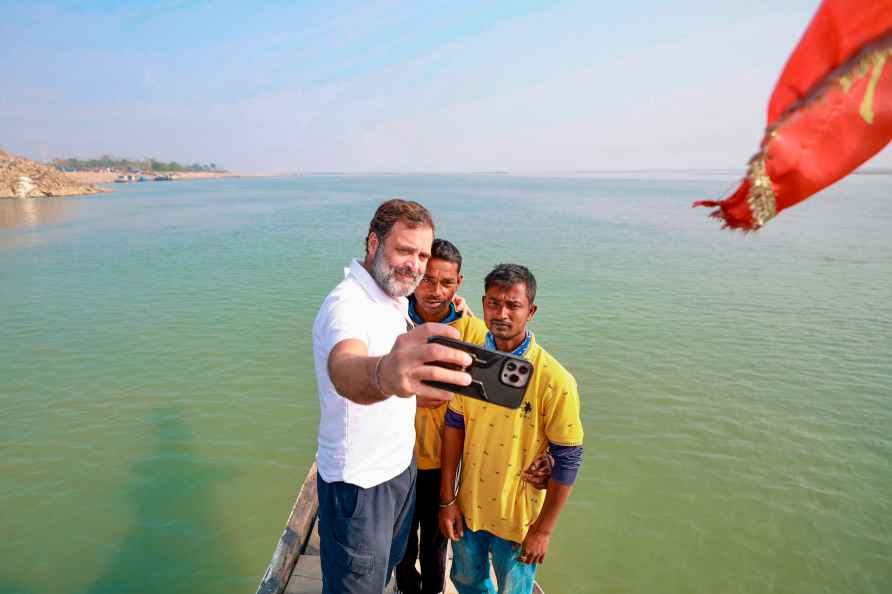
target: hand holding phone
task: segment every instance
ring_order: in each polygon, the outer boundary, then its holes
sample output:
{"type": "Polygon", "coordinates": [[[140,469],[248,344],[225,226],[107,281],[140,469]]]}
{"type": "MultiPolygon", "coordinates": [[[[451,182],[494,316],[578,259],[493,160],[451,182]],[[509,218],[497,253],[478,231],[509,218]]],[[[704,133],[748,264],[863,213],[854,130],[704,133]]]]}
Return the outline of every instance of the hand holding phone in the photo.
{"type": "Polygon", "coordinates": [[[464,351],[445,347],[429,339],[437,337],[447,338],[458,337],[460,333],[447,325],[430,323],[421,325],[398,337],[390,353],[379,359],[379,366],[377,370],[378,390],[384,394],[390,394],[400,397],[409,397],[415,395],[418,406],[427,407],[435,407],[449,401],[453,396],[453,390],[446,390],[438,388],[431,382],[438,381],[451,384],[455,383],[462,384],[472,381],[470,375],[463,371],[464,367],[472,362],[472,358],[464,351]],[[427,365],[432,359],[445,363],[439,366],[427,365]]]}
{"type": "MultiPolygon", "coordinates": [[[[428,341],[464,351],[471,355],[473,362],[465,371],[471,375],[472,380],[469,386],[462,386],[441,382],[424,380],[428,385],[468,396],[512,409],[518,408],[522,402],[529,382],[534,370],[533,365],[525,359],[503,352],[486,349],[480,346],[443,336],[430,336],[428,341]]],[[[436,361],[429,364],[444,366],[436,361]]]]}

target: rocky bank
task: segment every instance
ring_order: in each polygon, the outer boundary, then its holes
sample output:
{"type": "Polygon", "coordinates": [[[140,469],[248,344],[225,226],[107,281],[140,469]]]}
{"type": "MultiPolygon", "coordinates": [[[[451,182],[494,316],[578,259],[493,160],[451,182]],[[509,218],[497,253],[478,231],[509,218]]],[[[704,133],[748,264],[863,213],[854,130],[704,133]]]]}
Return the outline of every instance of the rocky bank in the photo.
{"type": "Polygon", "coordinates": [[[21,198],[52,197],[91,194],[95,194],[104,191],[91,185],[79,183],[53,168],[25,158],[11,155],[0,149],[0,198],[21,198]]]}

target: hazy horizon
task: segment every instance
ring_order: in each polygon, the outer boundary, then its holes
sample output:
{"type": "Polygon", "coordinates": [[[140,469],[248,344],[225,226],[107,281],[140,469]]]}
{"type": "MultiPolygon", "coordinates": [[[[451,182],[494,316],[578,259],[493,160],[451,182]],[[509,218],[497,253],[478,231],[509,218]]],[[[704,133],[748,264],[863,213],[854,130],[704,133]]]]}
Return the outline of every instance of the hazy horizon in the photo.
{"type": "MultiPolygon", "coordinates": [[[[817,0],[793,0],[782,7],[766,1],[723,7],[697,0],[664,5],[653,1],[604,7],[581,2],[516,2],[482,6],[469,2],[439,3],[383,1],[360,5],[348,2],[302,4],[211,2],[194,5],[172,0],[142,3],[86,2],[75,8],[60,2],[8,3],[0,30],[9,48],[0,58],[8,82],[0,118],[0,148],[45,162],[53,158],[113,156],[211,163],[244,173],[472,173],[485,172],[544,173],[719,170],[742,173],[761,139],[769,96],[784,63],[816,10],[817,0]]],[[[892,168],[892,151],[888,148],[865,165],[874,168],[892,168]]]]}

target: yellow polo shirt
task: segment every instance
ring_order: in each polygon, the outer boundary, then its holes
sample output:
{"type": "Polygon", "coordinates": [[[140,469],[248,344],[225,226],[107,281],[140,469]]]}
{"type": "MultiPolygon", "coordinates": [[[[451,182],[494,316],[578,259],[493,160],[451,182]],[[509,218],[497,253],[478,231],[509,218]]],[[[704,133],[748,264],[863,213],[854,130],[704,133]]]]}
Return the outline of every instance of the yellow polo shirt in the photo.
{"type": "MultiPolygon", "coordinates": [[[[441,465],[441,450],[447,404],[445,403],[435,408],[417,408],[415,419],[416,439],[415,452],[418,469],[424,470],[439,469],[441,465]]],[[[449,324],[461,333],[461,339],[467,342],[480,345],[484,344],[487,329],[482,319],[466,315],[449,324]]]]}
{"type": "Polygon", "coordinates": [[[461,480],[458,503],[468,527],[474,531],[485,530],[501,538],[518,543],[523,541],[529,527],[536,519],[544,503],[546,492],[535,488],[521,479],[521,474],[550,443],[566,446],[583,445],[583,431],[580,413],[580,400],[575,379],[558,361],[538,345],[534,337],[524,358],[534,364],[534,371],[521,406],[514,410],[457,394],[447,406],[464,417],[465,433],[461,480]]]}

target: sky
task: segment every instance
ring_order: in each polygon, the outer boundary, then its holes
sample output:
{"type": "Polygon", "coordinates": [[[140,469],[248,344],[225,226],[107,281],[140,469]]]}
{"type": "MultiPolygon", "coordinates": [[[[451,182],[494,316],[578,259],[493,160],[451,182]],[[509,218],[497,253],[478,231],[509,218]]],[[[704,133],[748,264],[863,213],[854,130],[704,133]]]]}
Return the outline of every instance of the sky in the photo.
{"type": "MultiPolygon", "coordinates": [[[[54,2],[0,0],[2,51],[0,55],[0,148],[40,160],[103,155],[210,163],[241,172],[545,172],[646,169],[744,169],[749,158],[756,151],[764,129],[768,99],[783,66],[819,4],[817,0],[579,2],[514,0],[510,2],[449,1],[295,2],[74,1],[54,2]]],[[[868,165],[892,167],[892,151],[888,147],[868,165]]]]}

